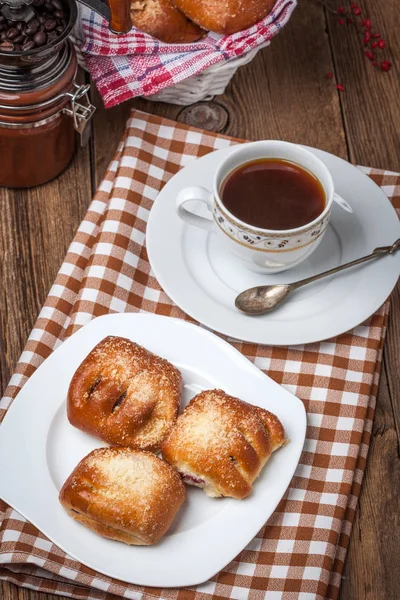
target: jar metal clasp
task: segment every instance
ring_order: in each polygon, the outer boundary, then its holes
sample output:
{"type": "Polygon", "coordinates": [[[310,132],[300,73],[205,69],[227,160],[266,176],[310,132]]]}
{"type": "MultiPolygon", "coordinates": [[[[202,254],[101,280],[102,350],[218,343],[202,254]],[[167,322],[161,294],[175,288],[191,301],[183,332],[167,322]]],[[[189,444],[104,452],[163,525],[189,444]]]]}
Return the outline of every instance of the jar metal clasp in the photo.
{"type": "Polygon", "coordinates": [[[71,98],[70,107],[64,108],[64,112],[73,118],[74,127],[80,135],[82,147],[88,142],[90,135],[90,122],[96,109],[92,104],[91,104],[88,93],[90,89],[90,84],[80,85],[73,81],[74,91],[65,94],[71,98]]]}

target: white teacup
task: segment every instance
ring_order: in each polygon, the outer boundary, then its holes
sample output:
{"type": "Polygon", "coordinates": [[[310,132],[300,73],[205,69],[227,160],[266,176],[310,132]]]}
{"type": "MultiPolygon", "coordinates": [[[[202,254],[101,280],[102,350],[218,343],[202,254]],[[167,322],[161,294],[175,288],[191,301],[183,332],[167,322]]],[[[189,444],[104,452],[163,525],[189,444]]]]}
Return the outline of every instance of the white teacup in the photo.
{"type": "Polygon", "coordinates": [[[202,187],[196,186],[184,188],[177,196],[176,205],[178,216],[188,223],[207,230],[218,235],[225,245],[249,269],[262,273],[277,273],[288,269],[298,264],[308,257],[319,245],[327,228],[331,214],[333,201],[337,202],[346,211],[353,212],[348,203],[334,192],[333,180],[329,171],[322,161],[309,151],[295,144],[281,141],[259,141],[240,145],[225,159],[220,163],[215,174],[212,192],[202,187]],[[294,163],[313,174],[322,185],[325,195],[325,209],[315,220],[299,228],[278,231],[257,228],[244,222],[232,215],[222,202],[220,192],[222,184],[230,174],[243,164],[262,158],[282,159],[294,163]],[[209,219],[198,215],[190,210],[186,203],[194,201],[203,201],[212,215],[209,219]]]}

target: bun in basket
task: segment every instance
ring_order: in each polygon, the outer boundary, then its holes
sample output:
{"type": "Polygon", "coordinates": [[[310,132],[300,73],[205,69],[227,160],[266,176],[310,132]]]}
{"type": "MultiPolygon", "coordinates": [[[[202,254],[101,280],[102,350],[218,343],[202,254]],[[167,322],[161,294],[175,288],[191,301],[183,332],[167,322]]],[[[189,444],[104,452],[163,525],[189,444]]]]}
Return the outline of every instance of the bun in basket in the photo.
{"type": "Polygon", "coordinates": [[[165,534],[186,497],[185,487],[178,473],[163,461],[151,453],[118,447],[95,449],[77,465],[62,487],[59,496],[59,500],[71,517],[101,536],[133,545],[150,545],[156,543],[165,534]]]}
{"type": "Polygon", "coordinates": [[[285,443],[284,429],[276,416],[265,409],[248,404],[227,394],[221,390],[203,391],[189,402],[162,445],[162,457],[179,471],[186,483],[203,488],[206,494],[213,497],[228,496],[239,499],[248,496],[252,490],[252,484],[259,474],[272,453],[285,443]]]}
{"type": "Polygon", "coordinates": [[[73,376],[68,392],[67,409],[68,419],[72,425],[111,444],[126,446],[134,448],[158,451],[161,443],[177,418],[181,395],[182,379],[180,372],[166,360],[157,356],[126,338],[110,336],[101,341],[90,353],[81,364],[73,376]]]}
{"type": "Polygon", "coordinates": [[[185,14],[190,19],[204,29],[223,34],[232,34],[252,26],[264,18],[272,9],[276,0],[172,0],[173,4],[185,14]]]}
{"type": "Polygon", "coordinates": [[[205,34],[204,30],[190,20],[168,0],[133,0],[131,4],[131,16],[133,26],[163,42],[170,43],[189,43],[197,41],[205,34]]]}

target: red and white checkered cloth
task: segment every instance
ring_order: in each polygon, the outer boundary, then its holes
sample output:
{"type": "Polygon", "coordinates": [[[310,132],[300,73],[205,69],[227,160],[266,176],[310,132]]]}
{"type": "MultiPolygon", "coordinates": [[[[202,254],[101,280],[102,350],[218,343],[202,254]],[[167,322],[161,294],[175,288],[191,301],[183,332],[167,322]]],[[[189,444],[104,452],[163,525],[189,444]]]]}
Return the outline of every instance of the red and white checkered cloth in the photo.
{"type": "MultiPolygon", "coordinates": [[[[363,324],[336,338],[303,346],[271,347],[236,341],[230,342],[258,367],[304,402],[308,425],[305,445],[293,479],[278,507],[260,532],[236,558],[211,580],[195,587],[178,589],[160,589],[130,585],[95,572],[69,557],[15,510],[0,500],[0,578],[38,591],[59,594],[79,600],[112,600],[119,596],[126,600],[336,600],[368,452],[389,306],[388,301],[363,324]]],[[[146,224],[153,202],[164,185],[185,165],[199,157],[238,142],[234,139],[199,130],[155,116],[133,111],[118,150],[72,242],[0,405],[0,420],[28,378],[59,344],[94,317],[110,313],[143,311],[184,319],[189,319],[168,297],[160,287],[150,268],[145,245],[146,224]]],[[[381,187],[400,214],[400,174],[364,168],[364,172],[381,187]]]]}
{"type": "Polygon", "coordinates": [[[211,32],[203,39],[193,44],[169,44],[163,43],[148,35],[135,29],[127,34],[117,36],[109,31],[108,24],[99,14],[80,4],[79,17],[80,28],[75,32],[77,37],[81,39],[81,52],[86,65],[107,108],[118,104],[136,96],[148,96],[200,73],[209,67],[241,56],[254,49],[268,43],[288,21],[296,5],[296,0],[278,0],[269,15],[254,26],[233,35],[223,36],[211,32]]]}

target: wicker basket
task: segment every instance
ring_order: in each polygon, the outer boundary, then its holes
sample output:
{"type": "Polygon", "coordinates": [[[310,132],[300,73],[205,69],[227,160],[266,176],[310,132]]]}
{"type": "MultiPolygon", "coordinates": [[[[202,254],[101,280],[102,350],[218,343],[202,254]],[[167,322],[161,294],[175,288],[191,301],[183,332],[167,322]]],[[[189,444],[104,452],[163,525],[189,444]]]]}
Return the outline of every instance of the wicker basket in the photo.
{"type": "Polygon", "coordinates": [[[259,50],[269,45],[270,41],[252,50],[238,58],[232,59],[222,63],[214,65],[200,73],[172,86],[168,87],[153,95],[147,96],[146,99],[152,101],[160,101],[178,105],[182,105],[186,106],[201,101],[206,101],[211,100],[214,96],[223,94],[225,89],[239,67],[251,62],[259,50]]]}
{"type": "MultiPolygon", "coordinates": [[[[237,58],[213,65],[199,74],[193,76],[177,84],[168,87],[155,94],[146,97],[146,99],[153,101],[160,101],[173,104],[186,106],[201,101],[207,101],[218,95],[222,94],[238,68],[250,62],[255,56],[259,50],[269,45],[269,41],[237,58]]],[[[78,20],[72,31],[71,39],[76,49],[79,64],[85,69],[84,60],[80,48],[80,43],[83,38],[83,32],[81,26],[80,12],[81,6],[78,1],[78,20]]]]}

